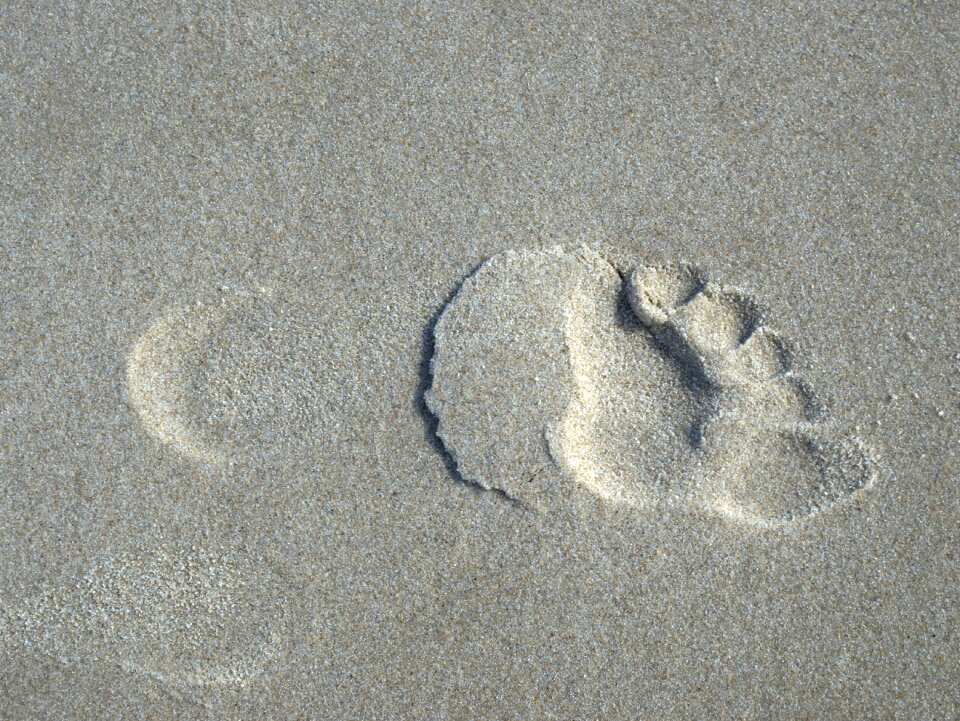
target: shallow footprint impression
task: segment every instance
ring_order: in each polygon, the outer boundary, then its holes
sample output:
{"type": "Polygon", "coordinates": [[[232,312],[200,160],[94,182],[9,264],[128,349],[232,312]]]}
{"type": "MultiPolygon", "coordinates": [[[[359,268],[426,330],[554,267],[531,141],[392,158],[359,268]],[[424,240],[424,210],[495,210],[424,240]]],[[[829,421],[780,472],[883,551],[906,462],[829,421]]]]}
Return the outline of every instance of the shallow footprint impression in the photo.
{"type": "Polygon", "coordinates": [[[133,346],[127,358],[127,390],[132,405],[149,433],[193,461],[219,466],[250,458],[262,465],[287,465],[299,456],[309,456],[317,444],[330,437],[337,424],[344,369],[324,361],[336,335],[335,324],[323,307],[295,298],[277,296],[264,289],[242,292],[225,288],[186,305],[174,307],[148,327],[133,346]]]}
{"type": "Polygon", "coordinates": [[[436,323],[431,387],[424,396],[428,407],[439,420],[437,433],[465,480],[500,491],[530,507],[556,506],[581,488],[611,503],[640,507],[677,502],[702,504],[732,519],[762,526],[776,526],[809,516],[866,487],[873,477],[873,465],[859,441],[837,436],[824,420],[824,409],[805,382],[793,375],[789,346],[763,325],[761,311],[752,298],[709,282],[688,266],[642,267],[624,273],[591,249],[556,247],[539,251],[509,251],[489,259],[463,285],[436,323]]]}
{"type": "Polygon", "coordinates": [[[0,597],[0,635],[70,664],[88,663],[91,658],[105,658],[134,673],[147,675],[169,687],[243,685],[259,677],[280,647],[284,625],[290,621],[289,606],[280,590],[282,576],[266,561],[219,547],[161,545],[92,559],[90,567],[66,585],[50,585],[21,598],[0,597]]]}

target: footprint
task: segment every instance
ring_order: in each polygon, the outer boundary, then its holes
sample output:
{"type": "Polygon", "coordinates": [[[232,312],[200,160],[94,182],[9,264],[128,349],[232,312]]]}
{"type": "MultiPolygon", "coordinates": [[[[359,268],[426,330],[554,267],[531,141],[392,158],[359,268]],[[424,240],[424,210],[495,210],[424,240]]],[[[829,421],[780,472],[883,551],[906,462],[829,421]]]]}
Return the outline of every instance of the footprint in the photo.
{"type": "Polygon", "coordinates": [[[825,420],[825,406],[818,401],[807,383],[793,373],[793,359],[789,344],[763,325],[762,313],[753,299],[710,282],[689,265],[656,268],[647,267],[634,270],[627,280],[628,296],[636,315],[666,350],[698,374],[714,399],[714,412],[700,419],[693,437],[704,452],[704,498],[717,509],[733,517],[759,525],[776,525],[816,513],[868,485],[874,476],[874,466],[861,442],[838,437],[825,420]]]}
{"type": "Polygon", "coordinates": [[[322,361],[338,333],[332,331],[336,321],[325,316],[325,309],[265,291],[241,292],[225,289],[188,305],[177,307],[152,324],[133,346],[127,360],[127,393],[143,424],[152,435],[194,461],[218,466],[246,458],[255,458],[261,463],[286,463],[310,450],[324,437],[317,429],[326,428],[328,441],[340,415],[338,402],[343,386],[343,372],[322,361]]]}
{"type": "Polygon", "coordinates": [[[81,575],[68,584],[52,586],[22,600],[4,597],[0,602],[6,619],[6,642],[23,644],[68,663],[87,663],[94,658],[116,659],[124,669],[149,676],[168,686],[244,685],[258,678],[278,650],[289,609],[285,606],[279,578],[269,570],[271,564],[251,562],[247,557],[218,549],[163,547],[99,558],[81,575]]]}
{"type": "Polygon", "coordinates": [[[818,511],[868,484],[873,468],[859,442],[837,439],[822,421],[823,409],[804,382],[792,375],[789,347],[763,325],[760,310],[752,298],[708,284],[692,267],[640,268],[626,275],[590,249],[556,247],[538,251],[510,251],[493,257],[465,282],[436,323],[431,386],[424,399],[438,421],[438,435],[464,478],[483,487],[498,490],[533,508],[553,507],[582,488],[611,503],[642,507],[668,503],[703,503],[732,518],[761,525],[777,525],[818,511]]]}

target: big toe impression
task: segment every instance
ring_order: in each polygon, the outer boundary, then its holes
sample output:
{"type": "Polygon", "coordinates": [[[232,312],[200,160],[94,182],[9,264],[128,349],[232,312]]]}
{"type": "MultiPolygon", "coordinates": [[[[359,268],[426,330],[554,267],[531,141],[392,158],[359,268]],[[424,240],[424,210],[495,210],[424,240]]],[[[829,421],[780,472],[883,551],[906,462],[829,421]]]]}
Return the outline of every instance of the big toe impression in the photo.
{"type": "Polygon", "coordinates": [[[679,307],[688,302],[702,289],[704,282],[698,271],[691,266],[685,265],[667,265],[658,267],[647,266],[636,269],[630,273],[628,280],[628,298],[633,309],[643,323],[649,327],[661,326],[670,319],[679,307]]]}

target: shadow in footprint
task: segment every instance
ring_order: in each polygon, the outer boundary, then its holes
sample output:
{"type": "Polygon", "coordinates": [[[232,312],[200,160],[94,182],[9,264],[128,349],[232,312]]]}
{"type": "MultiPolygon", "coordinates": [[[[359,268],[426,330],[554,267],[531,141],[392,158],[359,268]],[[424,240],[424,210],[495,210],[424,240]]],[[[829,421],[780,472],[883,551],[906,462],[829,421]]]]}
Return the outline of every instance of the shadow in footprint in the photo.
{"type": "Polygon", "coordinates": [[[445,467],[452,478],[476,493],[490,493],[518,507],[523,507],[522,503],[502,490],[494,488],[489,489],[464,477],[459,471],[456,460],[444,445],[438,433],[440,420],[430,409],[426,400],[433,381],[432,362],[435,352],[435,332],[437,324],[451,302],[458,294],[466,282],[477,273],[484,263],[478,263],[454,286],[438,309],[429,319],[422,332],[420,361],[418,365],[418,382],[414,396],[414,406],[424,425],[424,437],[427,442],[441,457],[445,467]]]}
{"type": "MultiPolygon", "coordinates": [[[[686,433],[687,440],[693,448],[698,449],[702,446],[704,428],[719,411],[719,395],[717,385],[712,382],[699,358],[691,352],[678,334],[672,337],[668,334],[654,334],[648,326],[643,324],[631,305],[627,273],[617,269],[621,284],[617,297],[616,326],[626,334],[642,334],[664,359],[687,391],[697,402],[697,409],[686,433]]],[[[704,285],[701,280],[692,290],[687,301],[701,291],[704,285]]]]}

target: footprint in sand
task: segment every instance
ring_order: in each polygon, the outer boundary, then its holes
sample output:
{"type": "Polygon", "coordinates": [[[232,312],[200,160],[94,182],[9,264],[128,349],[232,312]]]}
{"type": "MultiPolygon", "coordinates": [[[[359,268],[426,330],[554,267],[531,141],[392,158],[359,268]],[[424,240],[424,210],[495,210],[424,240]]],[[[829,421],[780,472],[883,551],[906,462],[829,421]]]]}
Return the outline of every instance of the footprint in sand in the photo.
{"type": "MultiPolygon", "coordinates": [[[[128,352],[126,370],[128,398],[147,432],[188,461],[217,467],[243,464],[258,471],[276,471],[286,476],[298,462],[311,463],[319,454],[344,445],[356,432],[344,419],[344,410],[362,401],[365,386],[356,382],[356,370],[364,360],[348,335],[357,331],[357,319],[316,295],[222,289],[171,309],[149,324],[128,352]]],[[[0,599],[13,610],[7,627],[26,642],[40,634],[49,641],[43,650],[61,659],[82,660],[94,652],[108,658],[120,658],[124,667],[173,686],[242,685],[257,678],[285,641],[284,630],[293,621],[272,562],[251,558],[250,551],[229,554],[203,543],[198,547],[148,549],[103,559],[76,581],[16,600],[0,599]]]]}
{"type": "Polygon", "coordinates": [[[148,432],[189,459],[215,466],[252,458],[260,465],[285,464],[309,452],[325,438],[329,442],[339,426],[343,369],[323,362],[335,342],[337,321],[323,305],[274,295],[267,291],[241,292],[225,289],[184,306],[176,307],[152,324],[132,347],[127,360],[127,390],[131,402],[148,432]],[[326,437],[316,432],[324,427],[326,437]]]}
{"type": "Polygon", "coordinates": [[[761,526],[778,526],[816,513],[870,484],[875,469],[861,443],[834,433],[809,386],[791,372],[790,347],[764,325],[755,300],[708,282],[690,267],[638,268],[624,274],[593,250],[556,248],[539,251],[510,251],[491,258],[465,281],[436,324],[431,388],[426,393],[427,406],[439,421],[437,432],[463,477],[486,488],[497,489],[528,506],[542,507],[585,488],[609,502],[641,507],[676,502],[702,503],[731,518],[761,526]]]}
{"type": "Polygon", "coordinates": [[[55,585],[18,598],[0,597],[0,637],[69,663],[87,663],[93,658],[117,659],[116,663],[131,672],[149,676],[166,685],[177,687],[247,684],[259,677],[280,646],[282,631],[291,614],[278,576],[271,571],[271,564],[219,549],[164,546],[95,559],[87,570],[67,584],[55,585]]]}

